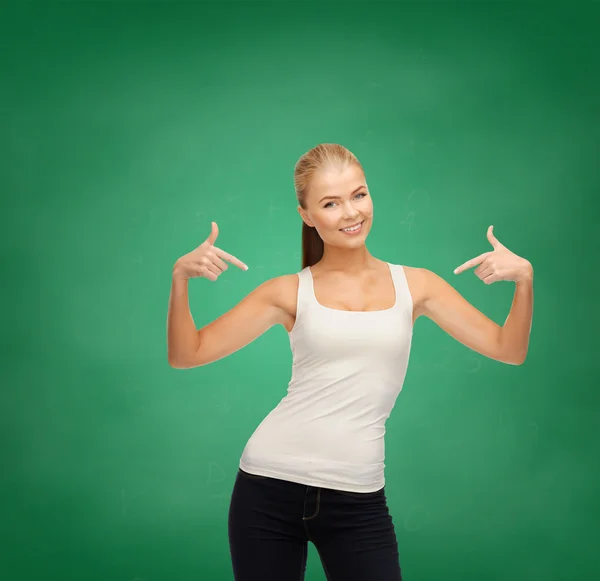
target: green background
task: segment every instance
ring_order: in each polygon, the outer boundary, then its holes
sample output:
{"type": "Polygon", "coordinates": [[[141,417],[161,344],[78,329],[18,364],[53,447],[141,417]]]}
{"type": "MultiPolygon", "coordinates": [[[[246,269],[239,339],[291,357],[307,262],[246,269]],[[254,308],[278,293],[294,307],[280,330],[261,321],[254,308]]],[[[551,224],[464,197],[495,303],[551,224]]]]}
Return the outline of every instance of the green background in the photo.
{"type": "MultiPolygon", "coordinates": [[[[529,354],[524,366],[510,366],[481,357],[447,336],[427,318],[417,320],[405,387],[388,422],[386,470],[388,499],[397,530],[405,579],[459,581],[599,580],[600,450],[598,371],[598,148],[600,97],[598,32],[600,3],[308,2],[265,3],[67,2],[59,4],[3,4],[0,14],[1,63],[3,320],[2,325],[0,576],[6,580],[173,581],[231,579],[227,534],[227,511],[240,453],[256,426],[286,393],[292,357],[284,328],[275,327],[244,349],[212,365],[191,370],[172,370],[166,358],[166,319],[172,264],[208,237],[212,219],[220,226],[218,245],[250,265],[248,273],[232,268],[217,281],[191,280],[190,303],[197,327],[213,320],[267,278],[300,270],[300,224],[292,182],[293,166],[301,154],[322,141],[345,144],[363,162],[376,210],[368,249],[382,260],[434,270],[500,325],[506,320],[514,290],[513,283],[484,284],[471,272],[453,276],[455,266],[491,248],[485,234],[491,223],[500,242],[534,263],[535,307],[529,354]]],[[[307,580],[325,580],[316,550],[310,546],[307,580]]]]}

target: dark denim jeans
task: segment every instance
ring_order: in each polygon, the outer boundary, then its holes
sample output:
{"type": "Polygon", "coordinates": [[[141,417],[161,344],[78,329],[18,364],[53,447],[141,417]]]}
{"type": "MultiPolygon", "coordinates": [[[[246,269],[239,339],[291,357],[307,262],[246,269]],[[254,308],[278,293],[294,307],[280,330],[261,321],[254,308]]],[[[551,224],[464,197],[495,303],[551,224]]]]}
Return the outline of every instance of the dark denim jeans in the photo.
{"type": "Polygon", "coordinates": [[[303,581],[306,567],[308,541],[312,542],[318,551],[328,581],[401,581],[398,547],[394,526],[388,508],[384,489],[370,493],[356,493],[303,485],[273,478],[253,475],[239,470],[235,481],[229,512],[229,543],[235,581],[303,581]]]}

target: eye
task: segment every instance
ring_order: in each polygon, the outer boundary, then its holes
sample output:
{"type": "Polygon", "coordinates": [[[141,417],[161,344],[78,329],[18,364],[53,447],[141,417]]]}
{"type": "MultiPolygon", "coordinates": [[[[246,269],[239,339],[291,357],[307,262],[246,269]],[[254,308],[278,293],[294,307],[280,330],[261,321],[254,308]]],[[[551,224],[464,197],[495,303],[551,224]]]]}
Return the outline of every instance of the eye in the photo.
{"type": "MultiPolygon", "coordinates": [[[[332,201],[327,203],[323,206],[325,208],[332,207],[332,204],[336,203],[332,201]]],[[[367,194],[363,192],[359,192],[355,197],[356,198],[360,196],[366,196],[367,194]]]]}

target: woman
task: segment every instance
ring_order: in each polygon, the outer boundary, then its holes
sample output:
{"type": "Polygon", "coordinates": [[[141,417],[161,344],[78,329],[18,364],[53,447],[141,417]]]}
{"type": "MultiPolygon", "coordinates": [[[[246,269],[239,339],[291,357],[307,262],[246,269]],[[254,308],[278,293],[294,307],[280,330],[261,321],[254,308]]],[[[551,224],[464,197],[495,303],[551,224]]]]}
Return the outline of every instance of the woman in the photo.
{"type": "Polygon", "coordinates": [[[235,581],[298,581],[304,577],[308,540],[314,543],[329,581],[400,581],[401,573],[394,525],[388,510],[384,486],[384,426],[402,386],[408,363],[414,321],[423,314],[467,347],[495,360],[517,365],[526,359],[532,315],[532,266],[499,243],[489,228],[488,237],[493,249],[461,265],[454,273],[476,266],[475,274],[488,285],[501,279],[517,282],[511,312],[502,328],[472,306],[442,278],[425,269],[387,263],[372,256],[364,243],[373,223],[373,205],[362,166],[351,152],[337,144],[321,144],[302,156],[295,167],[294,182],[302,221],[302,271],[265,281],[228,312],[197,331],[188,307],[187,280],[199,276],[215,282],[230,263],[247,270],[246,264],[215,246],[218,230],[215,223],[206,242],[175,262],[168,318],[168,357],[172,367],[187,368],[209,364],[242,348],[277,323],[288,331],[293,354],[293,367],[287,395],[265,418],[247,443],[241,458],[229,512],[229,538],[235,581]]]}

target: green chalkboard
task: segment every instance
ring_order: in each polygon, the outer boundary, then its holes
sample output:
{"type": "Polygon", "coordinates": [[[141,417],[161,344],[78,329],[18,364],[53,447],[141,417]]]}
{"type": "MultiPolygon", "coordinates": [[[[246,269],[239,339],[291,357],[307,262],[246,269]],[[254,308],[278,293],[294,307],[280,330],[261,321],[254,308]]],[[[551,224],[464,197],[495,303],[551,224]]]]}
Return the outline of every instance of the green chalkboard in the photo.
{"type": "MultiPolygon", "coordinates": [[[[535,270],[534,318],[528,357],[523,366],[504,365],[473,353],[422,316],[416,323],[408,375],[387,427],[386,469],[388,502],[397,528],[403,572],[407,581],[597,581],[600,577],[600,398],[598,364],[598,149],[600,88],[599,3],[449,2],[151,2],[3,3],[0,13],[0,89],[3,289],[0,469],[0,577],[13,581],[230,581],[226,514],[240,455],[254,428],[286,393],[292,359],[285,329],[276,326],[247,347],[214,364],[190,370],[171,369],[166,358],[166,317],[173,262],[207,238],[212,220],[220,225],[219,245],[250,265],[247,273],[231,267],[215,284],[201,278],[190,282],[190,306],[198,328],[219,316],[267,278],[300,271],[300,225],[292,179],[294,165],[302,153],[324,141],[348,146],[364,166],[376,211],[368,249],[381,260],[434,270],[495,322],[504,324],[513,296],[513,283],[484,284],[470,271],[455,277],[453,268],[490,248],[485,232],[491,223],[500,242],[531,261],[535,270]]],[[[315,549],[310,547],[307,581],[325,580],[315,549]]]]}

